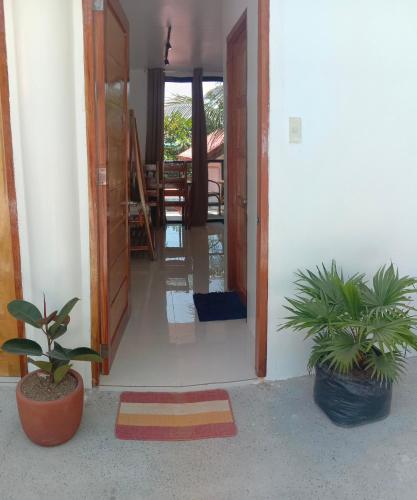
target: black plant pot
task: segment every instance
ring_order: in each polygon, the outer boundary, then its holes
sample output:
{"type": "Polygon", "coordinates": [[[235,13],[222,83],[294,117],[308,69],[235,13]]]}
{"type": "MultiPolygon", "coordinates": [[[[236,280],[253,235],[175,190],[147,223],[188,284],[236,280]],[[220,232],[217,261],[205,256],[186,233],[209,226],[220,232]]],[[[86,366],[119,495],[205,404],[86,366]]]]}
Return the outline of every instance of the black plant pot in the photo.
{"type": "Polygon", "coordinates": [[[392,394],[392,383],[382,383],[364,376],[343,375],[332,370],[325,365],[317,365],[314,392],[314,401],[337,426],[351,427],[373,422],[386,418],[390,413],[392,394]]]}

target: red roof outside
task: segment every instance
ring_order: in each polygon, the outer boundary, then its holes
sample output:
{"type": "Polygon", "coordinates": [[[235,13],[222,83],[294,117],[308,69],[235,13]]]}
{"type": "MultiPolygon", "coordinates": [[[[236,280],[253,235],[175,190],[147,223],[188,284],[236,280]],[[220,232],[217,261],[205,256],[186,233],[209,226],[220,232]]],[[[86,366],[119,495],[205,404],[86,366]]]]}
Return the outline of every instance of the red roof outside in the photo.
{"type": "MultiPolygon", "coordinates": [[[[218,158],[224,155],[224,130],[218,130],[208,135],[207,138],[208,160],[220,159],[218,158]]],[[[182,161],[192,161],[192,147],[191,147],[185,151],[181,153],[177,156],[177,160],[182,161]]]]}

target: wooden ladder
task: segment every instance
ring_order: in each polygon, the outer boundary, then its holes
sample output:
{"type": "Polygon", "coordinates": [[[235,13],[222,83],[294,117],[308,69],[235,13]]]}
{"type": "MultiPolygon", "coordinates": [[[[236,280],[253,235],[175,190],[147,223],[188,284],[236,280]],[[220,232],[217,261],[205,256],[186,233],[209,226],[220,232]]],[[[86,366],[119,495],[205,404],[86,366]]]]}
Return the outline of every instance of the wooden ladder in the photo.
{"type": "MultiPolygon", "coordinates": [[[[135,245],[130,245],[130,252],[141,251],[148,251],[152,260],[156,260],[155,241],[155,234],[150,215],[150,209],[145,192],[145,177],[143,167],[141,161],[140,147],[138,135],[137,122],[133,110],[130,110],[130,172],[136,171],[136,176],[140,201],[139,213],[134,216],[129,215],[129,232],[133,229],[144,230],[143,238],[135,245]]],[[[136,202],[130,201],[130,210],[132,206],[138,205],[136,202]]]]}

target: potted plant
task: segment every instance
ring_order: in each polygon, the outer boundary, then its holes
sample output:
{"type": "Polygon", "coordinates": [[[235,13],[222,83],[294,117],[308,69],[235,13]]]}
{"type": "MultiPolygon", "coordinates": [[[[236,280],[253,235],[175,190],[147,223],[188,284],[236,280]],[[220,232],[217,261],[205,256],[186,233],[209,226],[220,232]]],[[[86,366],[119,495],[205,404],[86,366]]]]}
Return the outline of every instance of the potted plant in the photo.
{"type": "Polygon", "coordinates": [[[45,446],[52,446],[64,443],[73,437],[79,427],[83,411],[84,391],[82,376],[72,369],[71,361],[78,361],[101,362],[101,357],[92,349],[85,347],[73,349],[67,349],[61,346],[56,340],[66,333],[70,319],[69,315],[79,298],[73,298],[60,310],[47,315],[45,298],[43,316],[35,305],[22,300],[11,301],[8,305],[8,311],[13,317],[26,323],[40,330],[45,334],[48,348],[45,353],[39,344],[33,340],[22,338],[17,338],[6,341],[2,347],[3,351],[13,354],[28,356],[28,361],[40,369],[23,377],[17,386],[16,392],[18,409],[22,427],[29,438],[37,444],[45,446]],[[29,356],[45,357],[45,360],[35,360],[29,356]]]}
{"type": "Polygon", "coordinates": [[[306,332],[306,338],[312,339],[313,345],[308,364],[309,371],[315,369],[314,400],[334,423],[345,426],[353,426],[385,418],[390,413],[392,384],[398,380],[405,367],[405,357],[408,350],[417,348],[417,337],[414,331],[417,321],[412,304],[412,296],[416,291],[417,278],[407,276],[401,277],[393,265],[378,269],[370,285],[362,273],[346,278],[334,261],[328,270],[324,265],[316,271],[298,271],[295,284],[297,292],[295,298],[287,298],[286,308],[290,313],[280,329],[288,328],[306,332]]]}

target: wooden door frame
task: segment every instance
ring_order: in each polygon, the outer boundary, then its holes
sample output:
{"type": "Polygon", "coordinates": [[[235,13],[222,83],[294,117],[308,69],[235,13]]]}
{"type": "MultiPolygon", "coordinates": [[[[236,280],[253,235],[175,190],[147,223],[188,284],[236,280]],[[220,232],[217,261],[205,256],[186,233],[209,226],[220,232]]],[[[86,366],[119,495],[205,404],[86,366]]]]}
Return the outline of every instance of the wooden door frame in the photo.
{"type": "MultiPolygon", "coordinates": [[[[258,377],[265,377],[267,370],[267,344],[268,322],[268,278],[269,268],[268,264],[269,226],[269,127],[270,113],[269,54],[270,48],[269,44],[270,28],[270,0],[258,0],[258,123],[257,152],[257,246],[256,269],[256,330],[255,369],[258,377]]],[[[242,29],[247,29],[247,11],[245,11],[230,33],[227,39],[228,44],[239,34],[242,29]]],[[[234,252],[228,242],[228,268],[230,269],[230,263],[234,258],[234,252]]],[[[227,190],[229,200],[232,187],[228,182],[227,190]]],[[[228,222],[230,216],[228,211],[228,222]]]]}
{"type": "Polygon", "coordinates": [[[267,346],[268,324],[268,295],[269,255],[269,137],[270,113],[270,0],[258,0],[258,148],[257,153],[258,157],[257,178],[257,214],[258,218],[257,229],[257,236],[256,321],[256,372],[259,377],[265,377],[267,373],[267,346]]]}
{"type": "MultiPolygon", "coordinates": [[[[8,75],[7,54],[5,28],[4,1],[0,0],[0,87],[1,127],[3,136],[1,139],[4,143],[4,157],[5,179],[7,190],[9,209],[12,249],[13,261],[15,280],[15,299],[23,299],[20,250],[20,243],[18,225],[17,205],[14,173],[13,152],[10,112],[9,81],[8,75]]],[[[28,373],[28,366],[26,357],[20,355],[20,372],[22,377],[28,373]]],[[[17,321],[18,337],[25,338],[25,331],[23,322],[17,321]]]]}
{"type": "MultiPolygon", "coordinates": [[[[96,351],[100,351],[100,287],[99,246],[98,207],[97,175],[96,171],[97,157],[97,143],[95,77],[95,49],[94,0],[83,0],[84,55],[84,62],[86,109],[87,146],[88,162],[89,221],[90,265],[90,303],[91,325],[91,345],[96,351]]],[[[95,363],[92,366],[92,382],[94,387],[99,384],[100,376],[100,365],[95,363]]]]}

